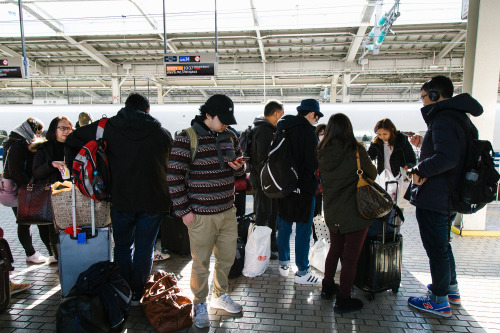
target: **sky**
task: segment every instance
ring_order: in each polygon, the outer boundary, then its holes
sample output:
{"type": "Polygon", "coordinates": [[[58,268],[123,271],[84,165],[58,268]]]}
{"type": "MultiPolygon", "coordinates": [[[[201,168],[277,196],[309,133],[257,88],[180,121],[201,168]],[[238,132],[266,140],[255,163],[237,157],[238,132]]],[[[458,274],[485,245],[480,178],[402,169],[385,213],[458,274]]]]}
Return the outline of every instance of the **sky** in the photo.
{"type": "MultiPolygon", "coordinates": [[[[84,35],[115,35],[163,33],[163,0],[150,0],[136,1],[153,19],[155,28],[146,21],[133,2],[125,0],[105,1],[107,0],[65,1],[35,0],[24,3],[33,3],[61,23],[65,34],[73,36],[84,35]]],[[[367,0],[252,0],[257,12],[260,29],[286,29],[331,28],[357,26],[361,19],[362,10],[367,0]]],[[[194,32],[213,32],[215,28],[214,9],[217,4],[217,30],[222,31],[235,31],[254,30],[254,25],[250,0],[191,0],[186,2],[165,0],[167,33],[194,32]]],[[[396,21],[394,25],[461,22],[462,0],[401,0],[400,9],[401,15],[396,21]]],[[[0,37],[20,37],[19,10],[17,5],[0,1],[0,37]]],[[[23,11],[25,36],[56,36],[55,32],[40,22],[28,12],[23,11]]],[[[394,4],[394,0],[383,0],[382,13],[389,10],[394,4]]]]}

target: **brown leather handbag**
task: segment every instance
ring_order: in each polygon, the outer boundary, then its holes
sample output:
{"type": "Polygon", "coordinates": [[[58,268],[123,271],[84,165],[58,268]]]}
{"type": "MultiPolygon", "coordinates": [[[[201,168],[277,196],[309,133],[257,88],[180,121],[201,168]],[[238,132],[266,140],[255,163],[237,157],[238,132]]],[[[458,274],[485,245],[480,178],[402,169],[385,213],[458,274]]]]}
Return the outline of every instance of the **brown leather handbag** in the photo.
{"type": "Polygon", "coordinates": [[[174,332],[192,326],[193,322],[192,312],[193,306],[192,300],[188,297],[181,294],[181,290],[177,286],[177,281],[174,274],[159,270],[150,276],[145,286],[145,291],[141,301],[144,312],[153,327],[156,331],[161,333],[174,332]]]}
{"type": "Polygon", "coordinates": [[[358,179],[356,196],[357,200],[357,207],[361,216],[367,219],[379,218],[387,215],[393,207],[393,202],[391,196],[379,185],[369,178],[364,176],[361,168],[359,155],[359,151],[356,152],[357,164],[357,172],[359,179],[358,179]]]}
{"type": "Polygon", "coordinates": [[[18,192],[17,224],[36,224],[40,225],[47,224],[53,224],[53,213],[51,199],[51,188],[50,184],[38,183],[29,182],[31,183],[20,188],[18,192]]]}

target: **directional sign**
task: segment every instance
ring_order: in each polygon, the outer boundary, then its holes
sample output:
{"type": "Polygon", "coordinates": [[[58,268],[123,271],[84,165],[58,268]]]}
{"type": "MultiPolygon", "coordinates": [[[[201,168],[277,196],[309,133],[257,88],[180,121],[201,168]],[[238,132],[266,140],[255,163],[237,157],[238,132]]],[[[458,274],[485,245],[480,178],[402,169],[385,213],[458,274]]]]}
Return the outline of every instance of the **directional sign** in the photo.
{"type": "Polygon", "coordinates": [[[22,62],[22,57],[9,57],[7,58],[0,58],[0,79],[17,79],[24,78],[24,72],[22,62]]]}
{"type": "Polygon", "coordinates": [[[203,53],[201,54],[176,54],[178,56],[164,55],[164,60],[166,75],[170,77],[175,76],[212,76],[216,75],[217,69],[216,58],[215,53],[203,53]],[[172,58],[176,57],[175,62],[172,58]]]}

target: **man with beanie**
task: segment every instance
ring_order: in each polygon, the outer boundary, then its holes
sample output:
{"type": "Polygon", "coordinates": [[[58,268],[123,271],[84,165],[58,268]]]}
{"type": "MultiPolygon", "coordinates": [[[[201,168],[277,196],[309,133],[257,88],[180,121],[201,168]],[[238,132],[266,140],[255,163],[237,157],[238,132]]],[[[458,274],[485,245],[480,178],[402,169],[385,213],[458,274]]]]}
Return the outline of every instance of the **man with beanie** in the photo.
{"type": "MultiPolygon", "coordinates": [[[[161,126],[160,122],[150,115],[150,104],[146,97],[137,93],[132,93],[128,97],[123,108],[107,121],[102,138],[107,144],[106,150],[111,178],[111,217],[115,244],[114,251],[114,260],[120,267],[120,271],[130,285],[133,294],[132,306],[138,305],[143,293],[144,286],[151,272],[155,240],[159,229],[163,214],[168,213],[171,205],[166,178],[168,154],[172,146],[171,134],[161,126]]],[[[66,160],[69,167],[80,148],[90,140],[95,140],[98,122],[93,122],[72,132],[66,139],[66,160]]]]}
{"type": "Polygon", "coordinates": [[[456,214],[452,206],[452,195],[456,190],[464,171],[467,143],[467,136],[460,122],[472,131],[474,139],[478,139],[478,131],[466,114],[476,117],[483,113],[483,109],[479,102],[466,93],[452,97],[454,89],[452,81],[447,77],[439,75],[424,83],[421,89],[421,98],[424,106],[420,109],[422,116],[427,125],[428,129],[424,137],[416,135],[410,139],[411,143],[421,148],[417,166],[409,171],[413,176],[412,185],[405,196],[410,195],[410,203],[416,207],[416,216],[423,246],[428,256],[432,283],[427,285],[428,294],[421,297],[409,297],[408,304],[412,307],[443,317],[449,317],[453,315],[449,304],[460,305],[461,300],[459,291],[454,257],[450,241],[450,229],[456,214]]]}
{"type": "Polygon", "coordinates": [[[236,254],[237,229],[236,212],[234,205],[234,177],[243,174],[245,170],[243,160],[236,158],[242,155],[236,135],[228,129],[229,125],[236,124],[233,102],[228,96],[218,94],[210,97],[200,108],[200,114],[193,119],[191,128],[184,130],[175,138],[168,165],[167,180],[175,214],[181,217],[188,230],[193,261],[191,276],[191,289],[194,295],[195,314],[194,323],[197,328],[210,327],[210,322],[207,310],[208,285],[210,258],[213,252],[215,259],[215,265],[213,279],[214,285],[210,304],[211,308],[222,309],[230,313],[240,313],[242,306],[234,302],[228,294],[228,275],[236,254]]]}
{"type": "Polygon", "coordinates": [[[298,115],[285,115],[277,124],[277,131],[286,131],[289,140],[292,156],[298,169],[299,178],[298,187],[286,197],[278,200],[278,239],[279,273],[286,278],[289,274],[290,262],[290,238],[293,223],[296,222],[295,250],[297,270],[294,278],[296,284],[320,284],[320,279],[315,273],[311,271],[308,257],[309,253],[313,222],[313,216],[315,204],[315,195],[318,184],[315,172],[318,168],[318,164],[315,152],[318,141],[314,126],[323,115],[320,111],[319,102],[314,99],[304,99],[297,108],[298,115]]]}

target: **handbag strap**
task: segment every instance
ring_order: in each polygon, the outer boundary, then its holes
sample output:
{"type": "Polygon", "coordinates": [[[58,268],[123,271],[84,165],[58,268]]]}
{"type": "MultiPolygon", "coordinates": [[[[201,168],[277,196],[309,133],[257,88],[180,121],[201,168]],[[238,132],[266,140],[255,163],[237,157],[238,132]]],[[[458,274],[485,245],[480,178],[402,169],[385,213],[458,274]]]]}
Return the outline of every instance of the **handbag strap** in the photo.
{"type": "Polygon", "coordinates": [[[359,147],[356,152],[357,166],[357,174],[359,177],[359,179],[362,179],[363,170],[361,168],[359,153],[359,147]]]}
{"type": "Polygon", "coordinates": [[[3,169],[1,177],[3,178],[5,170],[5,166],[7,165],[7,161],[10,150],[10,146],[9,149],[7,151],[6,156],[4,161],[3,159],[3,169]]]}

